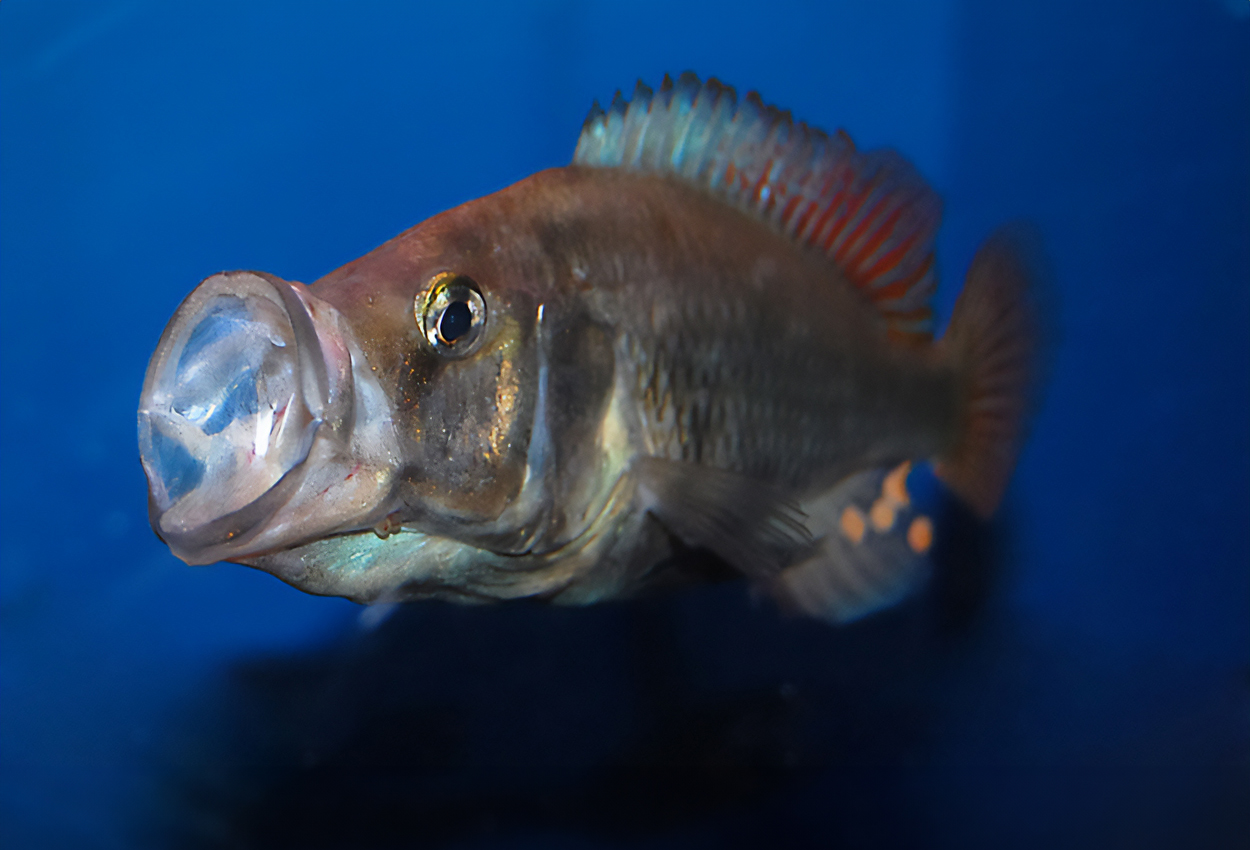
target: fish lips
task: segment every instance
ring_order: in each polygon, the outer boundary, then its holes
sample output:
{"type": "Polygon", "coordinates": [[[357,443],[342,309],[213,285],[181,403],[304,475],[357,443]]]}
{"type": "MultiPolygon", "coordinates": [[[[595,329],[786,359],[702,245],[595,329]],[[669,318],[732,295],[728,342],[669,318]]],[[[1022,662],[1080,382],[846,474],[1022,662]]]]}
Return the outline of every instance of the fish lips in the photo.
{"type": "Polygon", "coordinates": [[[259,272],[224,272],[206,279],[184,300],[166,327],[147,370],[138,415],[140,457],[149,483],[149,514],[153,528],[177,556],[190,564],[205,564],[288,543],[293,535],[309,534],[308,521],[326,524],[306,511],[275,529],[273,520],[296,498],[311,470],[348,457],[355,415],[352,356],[342,321],[333,307],[310,295],[305,287],[259,272]]]}

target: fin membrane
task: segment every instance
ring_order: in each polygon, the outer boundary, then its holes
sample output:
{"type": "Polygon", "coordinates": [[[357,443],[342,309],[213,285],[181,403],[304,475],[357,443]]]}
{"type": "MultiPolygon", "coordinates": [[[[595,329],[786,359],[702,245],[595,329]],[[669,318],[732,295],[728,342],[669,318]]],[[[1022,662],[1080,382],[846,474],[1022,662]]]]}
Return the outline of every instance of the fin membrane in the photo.
{"type": "Polygon", "coordinates": [[[606,113],[596,102],[584,124],[573,159],[575,165],[617,168],[676,176],[765,221],[790,238],[824,253],[877,308],[894,338],[913,343],[929,342],[932,332],[931,298],[936,284],[932,247],[942,211],[938,196],[903,158],[891,150],[858,151],[844,131],[831,136],[792,119],[790,113],[765,104],[754,91],[739,102],[735,90],[711,78],[705,83],[688,71],[675,82],[666,75],[658,93],[639,82],[628,102],[618,92],[606,113]]]}
{"type": "Polygon", "coordinates": [[[1036,402],[1036,392],[1041,383],[1043,338],[1042,311],[1037,300],[1043,277],[1040,239],[1025,226],[1007,226],[991,236],[974,257],[964,288],[953,310],[949,329],[941,342],[965,378],[964,427],[955,448],[935,464],[936,475],[984,519],[993,514],[1006,488],[1036,402]]]}
{"type": "Polygon", "coordinates": [[[647,457],[639,459],[635,467],[640,495],[646,508],[672,533],[689,546],[706,548],[750,578],[765,579],[775,575],[801,551],[811,545],[811,537],[804,523],[804,514],[780,490],[743,475],[693,463],[647,457]]]}
{"type": "Polygon", "coordinates": [[[931,518],[917,511],[905,483],[912,464],[905,463],[891,470],[871,470],[850,476],[827,493],[802,503],[817,544],[806,557],[786,568],[771,581],[770,587],[783,606],[838,624],[847,623],[894,604],[903,599],[926,579],[928,572],[927,554],[932,545],[934,530],[931,518]]]}

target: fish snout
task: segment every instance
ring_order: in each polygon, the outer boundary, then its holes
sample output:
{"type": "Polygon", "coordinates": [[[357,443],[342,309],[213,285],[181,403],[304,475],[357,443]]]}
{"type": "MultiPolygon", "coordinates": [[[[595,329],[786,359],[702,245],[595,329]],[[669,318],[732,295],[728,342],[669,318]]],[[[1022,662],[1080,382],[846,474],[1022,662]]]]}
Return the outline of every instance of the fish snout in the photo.
{"type": "Polygon", "coordinates": [[[329,440],[343,444],[350,435],[354,408],[351,357],[334,309],[310,295],[303,286],[256,272],[224,272],[206,279],[188,296],[167,325],[147,370],[138,416],[140,456],[149,484],[149,511],[154,531],[187,563],[208,563],[247,552],[300,489],[315,442],[329,440]]]}

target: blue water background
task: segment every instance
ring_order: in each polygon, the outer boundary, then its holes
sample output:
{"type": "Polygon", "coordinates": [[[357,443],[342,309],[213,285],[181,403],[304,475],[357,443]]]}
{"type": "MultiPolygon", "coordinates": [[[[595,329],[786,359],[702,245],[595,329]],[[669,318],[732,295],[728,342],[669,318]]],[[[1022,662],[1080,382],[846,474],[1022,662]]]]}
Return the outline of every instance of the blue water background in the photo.
{"type": "MultiPolygon", "coordinates": [[[[307,596],[245,567],[186,568],[149,532],[134,416],[146,361],[169,315],[195,283],[219,269],[254,268],[309,282],[432,214],[568,160],[590,102],[686,68],[752,89],[818,127],[846,127],[861,146],[893,145],[911,158],[944,196],[946,213],[939,244],[945,314],[978,242],[1003,220],[1027,216],[1040,226],[1053,262],[1060,339],[1045,405],[995,532],[999,565],[983,601],[957,630],[932,628],[921,602],[841,632],[782,618],[735,586],[682,593],[670,600],[587,611],[422,608],[401,614],[403,632],[371,679],[381,703],[400,690],[415,704],[449,706],[482,769],[445,794],[461,813],[433,836],[458,846],[732,845],[1090,846],[1112,835],[1140,846],[1250,847],[1250,4],[1244,2],[917,0],[834,3],[579,3],[485,4],[58,2],[6,0],[0,10],[0,839],[4,847],[121,847],[197,840],[265,843],[259,814],[304,769],[281,724],[295,692],[335,705],[336,666],[371,658],[354,604],[307,596]],[[674,811],[630,828],[628,813],[588,815],[547,800],[542,816],[497,802],[550,779],[556,799],[591,765],[620,759],[632,715],[619,709],[645,691],[657,701],[776,691],[807,706],[789,753],[804,768],[765,788],[681,808],[688,786],[672,791],[674,811]],[[637,655],[681,658],[673,677],[637,680],[637,655]],[[312,658],[323,678],[283,690],[293,659],[312,658]]],[[[332,756],[369,714],[301,714],[310,763],[332,756]]],[[[331,824],[380,846],[423,825],[331,824]]],[[[379,773],[377,795],[395,792],[379,773]]]]}

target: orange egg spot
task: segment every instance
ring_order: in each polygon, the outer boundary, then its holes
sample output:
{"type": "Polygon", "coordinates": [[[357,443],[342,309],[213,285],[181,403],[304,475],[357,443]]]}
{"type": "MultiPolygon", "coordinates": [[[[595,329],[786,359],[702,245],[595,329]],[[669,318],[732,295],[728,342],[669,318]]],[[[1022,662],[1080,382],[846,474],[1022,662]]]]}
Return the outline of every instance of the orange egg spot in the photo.
{"type": "Polygon", "coordinates": [[[861,511],[853,506],[849,506],[842,512],[840,521],[841,529],[844,535],[855,544],[859,544],[863,539],[866,529],[866,521],[861,511]]]}
{"type": "Polygon", "coordinates": [[[907,543],[916,554],[924,554],[931,547],[933,540],[933,526],[931,520],[925,516],[919,516],[912,521],[907,532],[907,543]]]}
{"type": "Polygon", "coordinates": [[[895,508],[891,501],[883,497],[875,502],[870,511],[870,519],[875,530],[880,533],[887,531],[895,524],[895,508]]]}
{"type": "Polygon", "coordinates": [[[884,497],[892,502],[897,506],[907,506],[911,501],[906,486],[906,480],[911,470],[912,465],[910,461],[903,463],[892,471],[885,477],[882,490],[884,497]]]}

